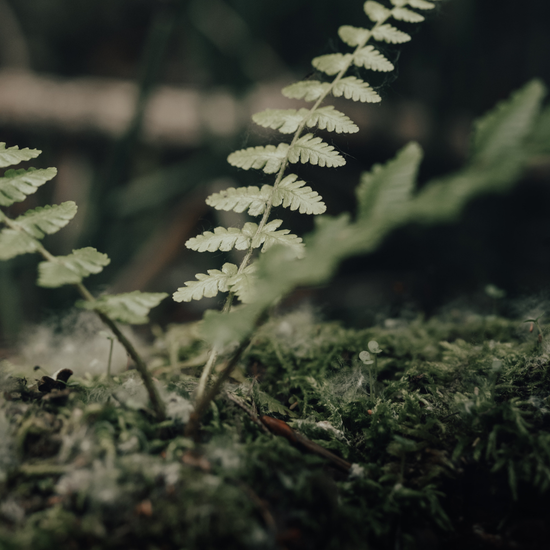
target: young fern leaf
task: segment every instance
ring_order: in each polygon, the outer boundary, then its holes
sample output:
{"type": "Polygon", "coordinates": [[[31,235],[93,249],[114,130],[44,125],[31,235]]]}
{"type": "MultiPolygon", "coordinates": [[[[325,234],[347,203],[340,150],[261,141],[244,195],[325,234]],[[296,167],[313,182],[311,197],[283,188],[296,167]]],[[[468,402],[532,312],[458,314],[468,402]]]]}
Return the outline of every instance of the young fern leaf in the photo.
{"type": "Polygon", "coordinates": [[[375,1],[370,1],[370,0],[364,3],[364,10],[368,17],[375,23],[382,22],[389,18],[391,11],[379,3],[375,1]]]}
{"type": "Polygon", "coordinates": [[[176,302],[188,302],[192,300],[198,300],[204,297],[214,297],[220,292],[227,292],[229,289],[229,281],[238,273],[238,268],[235,264],[225,263],[221,271],[216,269],[208,270],[208,275],[199,273],[195,275],[197,280],[185,282],[186,287],[181,287],[174,293],[173,298],[176,302]]]}
{"type": "MultiPolygon", "coordinates": [[[[10,206],[14,203],[23,201],[29,195],[35,192],[37,188],[53,178],[57,173],[56,168],[37,169],[31,168],[27,170],[23,169],[16,170],[12,169],[5,172],[4,176],[0,178],[0,206],[10,206]]],[[[4,164],[1,166],[9,166],[10,164],[4,164]]],[[[2,142],[1,146],[6,146],[2,142]]]]}
{"type": "Polygon", "coordinates": [[[302,99],[306,101],[316,101],[327,93],[330,89],[330,83],[312,80],[310,81],[303,81],[292,84],[282,89],[282,93],[285,97],[293,99],[302,99]]]}
{"type": "Polygon", "coordinates": [[[290,150],[288,157],[288,161],[292,163],[310,163],[314,165],[333,167],[343,166],[345,162],[344,158],[331,146],[324,142],[321,138],[313,136],[313,134],[306,134],[298,139],[290,150]]]}
{"type": "Polygon", "coordinates": [[[97,311],[101,312],[114,320],[129,324],[144,324],[148,322],[148,315],[151,309],[157,306],[166,297],[166,293],[146,293],[138,291],[114,295],[105,295],[98,298],[94,302],[84,301],[78,301],[76,305],[84,309],[97,311]]]}
{"type": "Polygon", "coordinates": [[[0,142],[0,168],[4,168],[10,166],[18,164],[23,161],[27,161],[37,157],[40,155],[41,151],[34,149],[25,148],[20,150],[18,146],[6,148],[6,142],[0,142]]]}
{"type": "Polygon", "coordinates": [[[30,210],[24,214],[13,220],[13,224],[17,226],[36,239],[42,239],[47,234],[52,234],[58,231],[69,223],[76,214],[77,210],[76,204],[70,200],[59,205],[48,205],[30,210]]]}
{"type": "Polygon", "coordinates": [[[373,29],[372,34],[373,38],[378,41],[382,41],[387,42],[393,44],[398,44],[407,42],[411,40],[411,36],[407,34],[388,24],[385,24],[373,29]]]}
{"type": "Polygon", "coordinates": [[[371,103],[377,103],[381,101],[381,97],[375,92],[369,84],[358,78],[353,76],[352,76],[342,78],[339,82],[335,84],[332,90],[332,94],[336,97],[340,97],[343,95],[346,99],[350,99],[356,101],[371,103]]]}
{"type": "Polygon", "coordinates": [[[35,252],[39,249],[40,245],[39,241],[30,236],[28,233],[16,229],[6,228],[0,231],[0,260],[7,260],[22,254],[31,253],[35,252]]]}
{"type": "Polygon", "coordinates": [[[217,210],[230,211],[241,213],[248,209],[248,214],[252,216],[262,215],[265,210],[266,205],[271,197],[273,190],[273,186],[269,185],[263,185],[261,189],[255,186],[244,187],[240,188],[229,188],[213,194],[206,198],[206,203],[217,210]]]}
{"type": "Polygon", "coordinates": [[[233,249],[242,250],[246,250],[249,246],[258,226],[252,222],[247,222],[242,229],[236,228],[230,228],[216,227],[213,232],[207,231],[196,237],[190,239],[185,243],[186,247],[199,252],[229,251],[233,249]]]}
{"type": "Polygon", "coordinates": [[[281,182],[273,194],[273,206],[281,206],[294,210],[298,210],[303,214],[312,214],[316,215],[323,214],[326,210],[326,205],[322,202],[322,198],[317,192],[312,190],[310,186],[305,186],[305,182],[297,179],[297,175],[289,174],[281,182]]]}
{"type": "Polygon", "coordinates": [[[105,266],[109,264],[110,260],[107,255],[99,252],[95,248],[87,247],[86,248],[75,250],[69,255],[65,256],[59,256],[50,261],[41,262],[38,267],[39,271],[38,285],[44,287],[53,288],[62,286],[68,284],[79,284],[83,279],[91,274],[96,274],[101,272],[105,266]]]}
{"type": "Polygon", "coordinates": [[[251,147],[231,153],[228,158],[228,162],[234,166],[245,170],[254,169],[261,169],[268,174],[276,173],[280,168],[290,146],[285,143],[281,143],[276,147],[272,145],[264,146],[251,147]]]}
{"type": "Polygon", "coordinates": [[[358,51],[353,58],[353,63],[357,66],[376,71],[389,72],[394,70],[394,65],[376,49],[372,46],[366,46],[358,51]]]}

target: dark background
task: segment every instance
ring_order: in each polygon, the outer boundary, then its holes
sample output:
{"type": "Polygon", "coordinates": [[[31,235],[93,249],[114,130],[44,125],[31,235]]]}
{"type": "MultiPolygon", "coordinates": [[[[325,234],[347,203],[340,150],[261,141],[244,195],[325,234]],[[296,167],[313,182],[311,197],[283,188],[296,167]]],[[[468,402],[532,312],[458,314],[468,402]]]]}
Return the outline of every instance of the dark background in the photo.
{"type": "MultiPolygon", "coordinates": [[[[14,216],[32,206],[74,199],[80,207],[78,217],[63,231],[46,239],[46,246],[56,254],[68,254],[73,247],[94,246],[113,260],[103,273],[86,281],[93,290],[173,292],[196,273],[218,267],[228,259],[220,254],[196,254],[184,248],[184,240],[216,225],[238,225],[243,218],[211,212],[202,200],[213,190],[233,185],[270,183],[265,174],[238,172],[224,161],[237,148],[276,141],[276,136],[250,123],[250,114],[264,108],[288,105],[279,93],[281,87],[310,75],[312,57],[346,49],[336,36],[340,24],[367,25],[360,0],[337,2],[305,0],[154,0],[0,0],[0,142],[43,150],[33,167],[57,166],[59,176],[9,213],[14,216]],[[159,104],[167,115],[155,126],[150,106],[159,90],[164,93],[159,104]],[[137,100],[118,107],[117,93],[128,85],[137,100]],[[78,118],[93,102],[97,115],[78,118]],[[121,123],[113,124],[124,107],[131,114],[121,123]],[[179,124],[179,116],[188,111],[190,122],[179,124]]],[[[550,84],[550,4],[543,0],[449,0],[440,2],[436,12],[422,12],[429,19],[424,24],[400,26],[414,37],[408,44],[383,49],[398,67],[392,74],[365,74],[384,97],[381,105],[346,102],[339,104],[362,128],[356,136],[328,136],[329,141],[348,155],[344,169],[299,168],[298,173],[323,195],[330,215],[355,208],[353,190],[362,171],[387,160],[410,139],[418,140],[426,152],[420,182],[461,167],[467,153],[471,122],[535,76],[550,84]]],[[[464,212],[460,224],[434,228],[406,227],[392,235],[375,255],[347,261],[329,287],[298,291],[287,303],[313,302],[328,316],[361,326],[387,316],[420,312],[431,315],[447,304],[459,303],[486,311],[496,306],[482,290],[491,282],[506,291],[509,299],[544,294],[550,274],[549,162],[533,167],[508,196],[476,199],[464,212]]],[[[0,264],[0,339],[9,345],[25,323],[37,322],[73,304],[74,289],[44,290],[35,286],[37,256],[28,255],[0,264]]],[[[179,305],[167,299],[152,315],[160,324],[198,319],[205,307],[217,307],[215,299],[179,305]]],[[[285,226],[300,234],[312,228],[311,218],[282,212],[285,226]]],[[[496,304],[502,313],[515,313],[510,302],[496,304]]]]}

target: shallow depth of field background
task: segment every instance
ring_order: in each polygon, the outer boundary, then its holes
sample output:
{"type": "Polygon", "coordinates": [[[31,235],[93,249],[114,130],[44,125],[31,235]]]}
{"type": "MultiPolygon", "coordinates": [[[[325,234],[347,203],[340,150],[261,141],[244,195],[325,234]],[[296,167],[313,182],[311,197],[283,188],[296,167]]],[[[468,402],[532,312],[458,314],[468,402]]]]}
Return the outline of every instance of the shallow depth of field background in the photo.
{"type": "MultiPolygon", "coordinates": [[[[109,268],[86,282],[95,291],[174,291],[198,272],[219,267],[227,258],[220,254],[194,253],[183,247],[186,239],[214,226],[243,224],[245,217],[212,211],[203,203],[209,193],[231,186],[271,183],[272,179],[261,172],[241,172],[224,161],[232,149],[274,142],[281,136],[251,124],[250,115],[265,108],[304,106],[281,97],[280,88],[311,74],[310,60],[317,55],[345,50],[336,33],[341,24],[366,25],[361,0],[342,2],[299,0],[0,0],[0,142],[44,151],[30,166],[59,168],[58,176],[25,202],[12,206],[11,216],[36,206],[74,199],[80,208],[76,219],[60,233],[45,239],[50,251],[61,255],[81,246],[93,246],[112,257],[109,268]]],[[[360,132],[352,136],[328,134],[324,137],[348,156],[344,169],[295,168],[298,174],[323,195],[330,215],[354,208],[353,190],[362,171],[387,160],[409,140],[418,140],[426,152],[420,181],[459,168],[467,153],[470,124],[473,120],[535,76],[550,86],[550,4],[543,0],[447,0],[421,25],[401,25],[414,36],[410,43],[382,50],[398,67],[392,74],[364,74],[380,91],[384,101],[376,106],[339,100],[338,106],[360,126],[360,132]]],[[[483,198],[470,205],[459,225],[431,228],[407,227],[393,234],[376,254],[344,263],[336,280],[324,289],[302,289],[287,300],[288,305],[311,302],[327,316],[358,326],[404,312],[432,314],[448,304],[461,303],[488,310],[494,306],[482,290],[490,283],[504,289],[509,297],[542,296],[550,287],[550,162],[542,158],[508,196],[483,198]]],[[[11,346],[23,325],[39,322],[71,306],[76,296],[72,289],[46,290],[35,287],[37,256],[27,255],[0,264],[0,349],[11,346]]],[[[168,299],[152,315],[161,324],[199,319],[205,307],[217,307],[218,299],[179,305],[168,299]]],[[[314,226],[310,217],[280,211],[287,227],[302,235],[314,226]]],[[[515,313],[509,304],[501,312],[515,313]]]]}

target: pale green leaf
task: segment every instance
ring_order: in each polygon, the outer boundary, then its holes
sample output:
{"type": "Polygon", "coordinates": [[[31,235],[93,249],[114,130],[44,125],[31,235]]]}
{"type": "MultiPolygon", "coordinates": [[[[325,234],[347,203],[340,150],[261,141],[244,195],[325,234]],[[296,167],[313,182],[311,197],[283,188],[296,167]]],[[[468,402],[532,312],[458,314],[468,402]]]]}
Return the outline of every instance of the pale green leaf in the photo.
{"type": "Polygon", "coordinates": [[[3,177],[0,178],[0,206],[9,206],[16,202],[23,201],[28,195],[32,194],[42,185],[53,178],[58,173],[56,168],[37,169],[31,168],[27,170],[23,169],[16,170],[12,169],[6,171],[3,177]]]}
{"type": "Polygon", "coordinates": [[[338,34],[342,41],[350,46],[355,47],[366,43],[370,36],[370,30],[363,28],[361,28],[345,25],[338,28],[338,34]]]}
{"type": "Polygon", "coordinates": [[[395,158],[384,165],[375,164],[370,171],[363,174],[359,185],[356,190],[358,202],[358,219],[366,219],[371,220],[375,218],[391,222],[397,217],[402,216],[405,205],[410,201],[415,185],[418,169],[422,156],[422,151],[418,144],[412,142],[402,149],[395,158]]]}
{"type": "Polygon", "coordinates": [[[27,161],[37,157],[41,154],[40,150],[24,148],[20,150],[18,146],[7,148],[5,142],[0,142],[0,168],[4,168],[10,166],[18,164],[23,161],[27,161]]]}
{"type": "Polygon", "coordinates": [[[314,58],[312,61],[312,65],[317,69],[329,75],[334,75],[347,68],[351,62],[352,58],[352,54],[343,54],[337,53],[335,54],[329,54],[314,58]]]}
{"type": "Polygon", "coordinates": [[[255,186],[236,188],[229,188],[213,194],[206,198],[206,203],[217,210],[232,211],[240,213],[248,209],[248,214],[254,216],[261,215],[265,210],[266,205],[272,194],[273,190],[273,186],[269,185],[263,185],[261,189],[255,186]]]}
{"type": "MultiPolygon", "coordinates": [[[[435,8],[435,4],[431,2],[424,0],[408,0],[408,4],[412,7],[419,9],[431,9],[435,8]]],[[[396,5],[397,5],[394,0],[391,1],[396,5]]]]}
{"type": "Polygon", "coordinates": [[[381,97],[375,92],[369,84],[358,78],[353,76],[347,76],[349,77],[342,78],[333,88],[332,92],[335,97],[339,97],[343,95],[346,99],[351,99],[354,101],[377,103],[381,101],[381,97]]]}
{"type": "Polygon", "coordinates": [[[280,168],[281,164],[287,153],[289,145],[285,143],[280,143],[276,147],[272,145],[252,147],[231,153],[228,158],[228,162],[232,165],[246,170],[251,169],[262,169],[267,174],[276,173],[280,168]]]}
{"type": "Polygon", "coordinates": [[[293,234],[290,234],[290,230],[276,230],[281,225],[282,221],[277,219],[266,224],[254,240],[253,245],[258,246],[262,245],[262,252],[266,252],[270,248],[275,245],[282,245],[289,248],[294,256],[297,258],[301,258],[304,256],[305,248],[301,238],[293,234]]]}
{"type": "Polygon", "coordinates": [[[204,297],[214,297],[220,292],[227,292],[229,289],[229,282],[237,273],[238,269],[235,264],[225,263],[222,267],[221,271],[216,269],[208,270],[208,275],[200,273],[196,275],[197,281],[191,281],[185,282],[186,287],[180,287],[173,295],[173,299],[177,302],[188,302],[192,300],[198,300],[204,297]]]}
{"type": "Polygon", "coordinates": [[[25,232],[16,229],[6,228],[0,231],[0,260],[7,260],[21,254],[30,253],[37,251],[40,245],[38,241],[25,232]]]}
{"type": "Polygon", "coordinates": [[[242,229],[236,228],[215,227],[214,232],[207,231],[200,235],[190,239],[185,243],[186,247],[199,252],[206,252],[204,251],[214,252],[218,250],[223,251],[229,251],[234,248],[238,250],[245,250],[250,246],[251,238],[255,234],[258,227],[256,223],[247,222],[242,229]]]}
{"type": "Polygon", "coordinates": [[[294,109],[289,109],[285,110],[279,109],[267,109],[259,113],[254,114],[252,118],[254,122],[263,127],[279,130],[281,133],[290,134],[296,132],[299,125],[310,111],[307,109],[301,109],[298,111],[294,109]]]}
{"type": "Polygon", "coordinates": [[[353,63],[357,66],[377,71],[388,72],[394,70],[394,65],[384,56],[372,46],[369,45],[359,50],[353,57],[353,63]]]}
{"type": "Polygon", "coordinates": [[[256,270],[256,264],[250,264],[241,273],[237,273],[230,278],[228,282],[228,287],[239,299],[242,303],[250,303],[253,298],[253,288],[254,274],[256,270]]]}
{"type": "Polygon", "coordinates": [[[303,99],[306,101],[315,101],[325,94],[330,87],[329,83],[312,80],[307,80],[298,82],[283,88],[282,93],[285,97],[296,99],[303,99]]]}
{"type": "Polygon", "coordinates": [[[274,194],[273,201],[273,205],[277,206],[281,205],[292,210],[298,210],[303,214],[312,214],[316,215],[323,214],[326,210],[326,205],[322,202],[322,198],[317,192],[312,190],[310,186],[305,186],[305,182],[297,179],[296,174],[290,174],[281,181],[274,194]]]}
{"type": "Polygon", "coordinates": [[[77,209],[77,205],[72,201],[68,201],[58,205],[47,205],[43,207],[38,207],[25,213],[14,220],[15,223],[35,238],[42,239],[45,234],[53,234],[68,224],[71,219],[76,215],[77,209]]]}
{"type": "Polygon", "coordinates": [[[421,22],[425,20],[424,16],[421,15],[411,10],[407,9],[403,7],[395,7],[391,12],[392,16],[397,20],[413,23],[421,22]]]}
{"type": "Polygon", "coordinates": [[[39,276],[37,284],[43,287],[58,287],[68,284],[76,284],[81,282],[84,277],[101,272],[105,266],[111,262],[107,255],[99,252],[95,248],[89,247],[80,249],[74,251],[69,255],[56,257],[54,261],[44,261],[39,264],[39,276]]]}
{"type": "Polygon", "coordinates": [[[390,16],[390,11],[382,5],[374,1],[368,0],[364,5],[364,10],[367,15],[372,21],[377,22],[383,21],[390,16]]]}
{"type": "Polygon", "coordinates": [[[311,127],[316,126],[322,130],[334,131],[338,133],[355,133],[359,131],[358,126],[346,115],[338,111],[332,106],[327,106],[325,107],[319,108],[307,119],[306,126],[311,127]]]}
{"type": "Polygon", "coordinates": [[[331,146],[324,142],[318,137],[314,137],[313,134],[306,134],[297,140],[289,152],[289,162],[294,163],[310,163],[314,165],[333,167],[343,166],[346,160],[331,146]]]}
{"type": "Polygon", "coordinates": [[[149,322],[148,317],[150,310],[158,305],[169,294],[165,293],[146,293],[138,291],[114,295],[105,295],[92,302],[88,301],[81,301],[77,302],[77,306],[88,310],[93,310],[101,312],[111,319],[119,322],[131,324],[144,324],[149,322]]]}
{"type": "Polygon", "coordinates": [[[394,6],[398,7],[402,7],[407,5],[408,3],[409,5],[409,0],[391,0],[391,2],[394,6]]]}
{"type": "Polygon", "coordinates": [[[385,24],[378,27],[373,28],[372,34],[375,39],[379,41],[383,41],[394,44],[403,43],[410,41],[411,39],[410,35],[403,32],[388,24],[385,24]]]}
{"type": "Polygon", "coordinates": [[[540,106],[545,92],[544,86],[539,80],[534,80],[515,93],[508,99],[500,103],[491,111],[475,123],[475,129],[473,141],[473,161],[488,163],[502,157],[513,155],[527,136],[540,110],[540,106]]]}

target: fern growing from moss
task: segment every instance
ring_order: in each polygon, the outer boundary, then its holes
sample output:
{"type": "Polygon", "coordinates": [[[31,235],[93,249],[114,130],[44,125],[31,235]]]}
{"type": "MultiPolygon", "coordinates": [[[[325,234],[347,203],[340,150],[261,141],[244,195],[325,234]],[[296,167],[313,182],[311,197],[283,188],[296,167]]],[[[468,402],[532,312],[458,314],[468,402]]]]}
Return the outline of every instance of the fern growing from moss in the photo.
{"type": "MultiPolygon", "coordinates": [[[[72,200],[60,204],[34,208],[13,219],[0,209],[0,223],[5,226],[0,232],[0,260],[8,260],[24,253],[39,253],[43,259],[38,268],[39,273],[37,284],[42,287],[53,288],[69,284],[74,285],[84,300],[77,302],[78,307],[95,311],[101,319],[112,331],[134,361],[147,389],[154,410],[159,420],[165,417],[164,407],[145,364],[133,346],[116,325],[115,321],[134,324],[145,324],[150,310],[168,295],[164,293],[143,293],[138,291],[116,295],[105,295],[96,299],[82,283],[84,278],[102,271],[110,262],[108,256],[91,247],[74,250],[67,256],[53,256],[43,245],[41,241],[46,235],[55,233],[67,225],[77,213],[77,206],[72,200]]],[[[0,207],[8,207],[25,199],[57,174],[56,168],[30,169],[8,169],[0,180],[0,207]]],[[[20,149],[16,146],[7,148],[5,143],[0,143],[0,168],[6,168],[38,157],[42,151],[34,149],[20,149]]]]}
{"type": "MultiPolygon", "coordinates": [[[[215,296],[220,292],[229,292],[222,311],[229,312],[235,297],[245,303],[253,301],[253,282],[256,268],[254,258],[257,249],[264,253],[274,245],[283,245],[291,257],[302,258],[305,254],[304,244],[301,238],[280,227],[283,220],[270,219],[273,207],[282,207],[312,215],[324,214],[326,208],[321,196],[294,173],[287,173],[289,165],[309,163],[320,167],[335,168],[345,165],[345,159],[336,149],[308,130],[316,129],[339,133],[355,133],[360,129],[350,118],[330,105],[322,106],[328,96],[341,97],[361,102],[378,103],[382,99],[368,82],[356,76],[347,75],[353,67],[390,73],[395,67],[370,41],[400,44],[409,41],[411,37],[389,23],[392,19],[412,23],[422,22],[425,18],[417,10],[432,10],[436,4],[423,0],[391,0],[391,8],[370,0],[364,3],[364,10],[371,23],[370,28],[343,26],[337,31],[344,44],[354,49],[351,53],[335,53],[314,58],[311,63],[323,80],[304,80],[286,87],[281,91],[286,97],[314,103],[310,108],[290,109],[267,109],[251,117],[256,124],[293,136],[289,142],[252,147],[232,152],[227,159],[232,166],[246,170],[253,169],[276,175],[272,185],[232,188],[210,195],[206,201],[208,205],[218,210],[232,211],[261,217],[258,223],[248,222],[241,228],[218,227],[188,240],[185,245],[194,251],[227,252],[233,249],[247,251],[239,266],[226,262],[220,270],[214,269],[205,274],[196,274],[196,281],[188,281],[172,295],[175,301],[184,302],[215,296]]],[[[203,392],[212,367],[217,357],[217,352],[213,351],[205,367],[197,395],[203,392]]]]}

